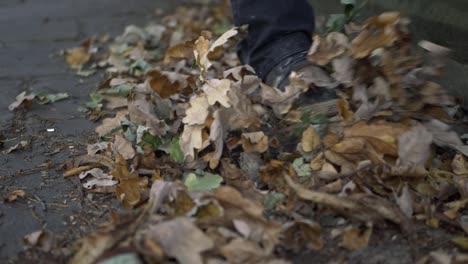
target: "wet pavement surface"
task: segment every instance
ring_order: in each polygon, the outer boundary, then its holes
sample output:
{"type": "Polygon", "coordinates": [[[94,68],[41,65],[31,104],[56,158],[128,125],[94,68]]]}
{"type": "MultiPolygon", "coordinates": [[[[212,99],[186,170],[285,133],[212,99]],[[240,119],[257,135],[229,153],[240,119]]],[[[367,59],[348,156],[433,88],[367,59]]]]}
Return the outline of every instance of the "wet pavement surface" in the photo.
{"type": "Polygon", "coordinates": [[[84,119],[77,109],[88,99],[88,94],[95,89],[103,77],[98,74],[89,78],[82,79],[69,70],[59,51],[76,46],[90,36],[109,34],[113,36],[119,35],[128,24],[144,25],[154,16],[156,8],[167,9],[177,1],[138,0],[134,1],[118,0],[1,0],[0,5],[0,87],[2,91],[0,98],[0,133],[8,140],[1,151],[22,141],[27,141],[28,145],[24,149],[8,154],[0,153],[0,263],[17,262],[26,263],[25,257],[20,253],[24,251],[22,239],[25,235],[44,228],[57,235],[62,246],[67,245],[81,234],[88,231],[95,224],[105,219],[109,206],[96,206],[96,199],[110,201],[110,197],[94,198],[90,196],[83,200],[81,185],[71,179],[64,179],[61,169],[63,162],[70,158],[84,153],[86,144],[93,141],[94,124],[84,119]],[[7,107],[21,91],[38,92],[44,91],[49,93],[66,92],[70,94],[70,99],[48,105],[33,104],[29,111],[13,113],[8,111],[7,107]],[[14,190],[24,190],[27,196],[12,203],[3,202],[3,197],[14,190]],[[46,131],[54,128],[53,132],[46,131]]]}

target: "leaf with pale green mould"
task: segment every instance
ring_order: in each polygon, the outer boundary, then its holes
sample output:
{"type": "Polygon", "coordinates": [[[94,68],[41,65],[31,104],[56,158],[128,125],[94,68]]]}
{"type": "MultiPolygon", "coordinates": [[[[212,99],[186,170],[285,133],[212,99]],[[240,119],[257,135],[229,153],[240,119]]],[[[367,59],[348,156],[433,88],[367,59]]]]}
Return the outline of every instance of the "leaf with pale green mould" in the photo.
{"type": "Polygon", "coordinates": [[[97,108],[101,105],[102,107],[102,102],[104,99],[100,94],[96,93],[92,93],[88,96],[90,96],[91,100],[85,103],[85,106],[89,109],[93,109],[97,108]]]}
{"type": "Polygon", "coordinates": [[[180,138],[178,137],[174,137],[176,138],[173,138],[170,144],[169,150],[171,159],[180,164],[184,163],[184,155],[180,146],[180,142],[179,144],[180,138]]]}
{"type": "Polygon", "coordinates": [[[134,63],[130,65],[130,72],[133,74],[137,72],[138,70],[144,73],[145,73],[152,69],[152,67],[148,62],[143,59],[139,59],[134,62],[134,63]]]}
{"type": "Polygon", "coordinates": [[[309,163],[305,163],[305,162],[304,158],[299,158],[295,160],[294,159],[293,166],[294,170],[295,170],[299,177],[310,177],[312,174],[312,170],[309,163]]]}
{"type": "Polygon", "coordinates": [[[140,264],[142,263],[138,256],[136,254],[132,253],[125,253],[127,254],[122,254],[113,256],[108,259],[105,260],[98,263],[99,264],[140,264]]]}
{"type": "Polygon", "coordinates": [[[116,86],[100,90],[99,93],[100,94],[110,95],[124,97],[128,96],[133,88],[134,88],[134,86],[129,84],[122,84],[116,86]]]}
{"type": "Polygon", "coordinates": [[[185,178],[184,183],[188,188],[189,191],[203,191],[212,190],[218,188],[221,184],[223,180],[221,176],[202,171],[197,171],[195,174],[194,172],[186,174],[185,178]]]}
{"type": "Polygon", "coordinates": [[[68,93],[63,93],[49,94],[45,92],[42,92],[38,94],[37,93],[36,98],[40,104],[45,104],[54,103],[58,101],[64,100],[70,97],[68,93]]]}
{"type": "Polygon", "coordinates": [[[284,194],[276,192],[272,191],[274,192],[269,192],[265,195],[264,200],[264,206],[266,210],[273,210],[279,202],[285,201],[286,197],[284,194]]]}
{"type": "Polygon", "coordinates": [[[159,148],[163,143],[162,139],[159,137],[151,135],[149,132],[144,132],[143,136],[141,138],[141,142],[138,142],[139,145],[142,146],[146,145],[150,147],[155,150],[159,148]]]}
{"type": "Polygon", "coordinates": [[[356,0],[341,0],[341,4],[344,5],[351,5],[355,6],[356,4],[356,0]]]}
{"type": "Polygon", "coordinates": [[[326,27],[328,30],[328,32],[339,32],[343,31],[345,25],[347,20],[347,18],[345,14],[332,14],[328,20],[326,26],[326,27]]]}

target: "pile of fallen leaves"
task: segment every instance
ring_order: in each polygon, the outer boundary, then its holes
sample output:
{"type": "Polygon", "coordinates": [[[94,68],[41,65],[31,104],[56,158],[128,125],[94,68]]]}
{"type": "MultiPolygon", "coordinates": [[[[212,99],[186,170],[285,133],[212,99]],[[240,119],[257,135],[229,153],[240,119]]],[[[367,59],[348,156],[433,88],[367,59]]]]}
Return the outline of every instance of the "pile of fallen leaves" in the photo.
{"type": "MultiPolygon", "coordinates": [[[[174,14],[144,28],[130,26],[102,52],[99,48],[107,39],[93,39],[65,53],[67,61],[81,75],[102,67],[110,76],[91,97],[85,111],[91,120],[104,119],[96,130],[101,141],[88,147],[88,154],[74,160],[65,176],[79,176],[85,188],[94,193],[115,193],[123,207],[137,209],[125,214],[113,214],[110,222],[82,240],[72,263],[92,263],[123,252],[130,252],[151,264],[175,259],[181,263],[288,263],[281,252],[323,249],[325,237],[332,237],[341,247],[353,250],[367,247],[374,228],[392,223],[400,227],[403,234],[411,238],[414,224],[425,224],[434,227],[447,224],[459,230],[468,232],[468,217],[463,215],[468,202],[468,148],[448,124],[456,121],[458,107],[442,87],[430,80],[440,75],[447,49],[428,42],[420,42],[422,49],[411,47],[407,20],[398,13],[386,13],[369,19],[362,25],[348,24],[345,33],[333,32],[324,36],[315,35],[308,59],[323,68],[317,72],[290,75],[290,83],[284,91],[263,84],[251,67],[240,65],[235,53],[235,46],[244,33],[244,28],[227,29],[228,22],[222,9],[195,9],[181,8],[174,14]],[[325,116],[314,112],[305,106],[296,107],[296,101],[314,87],[335,90],[338,96],[336,116],[325,116]],[[325,214],[340,220],[325,235],[317,219],[325,214]]],[[[453,241],[462,248],[468,249],[468,239],[462,235],[453,241]]],[[[453,256],[453,263],[467,262],[467,256],[453,256]]],[[[427,263],[441,255],[433,254],[420,262],[427,263]]]]}

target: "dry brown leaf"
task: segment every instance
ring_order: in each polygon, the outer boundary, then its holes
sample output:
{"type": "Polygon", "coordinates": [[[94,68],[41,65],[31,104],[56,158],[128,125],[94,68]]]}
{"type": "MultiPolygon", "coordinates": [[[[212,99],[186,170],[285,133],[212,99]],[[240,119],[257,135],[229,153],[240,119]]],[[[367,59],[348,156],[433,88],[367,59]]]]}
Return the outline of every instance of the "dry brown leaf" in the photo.
{"type": "Polygon", "coordinates": [[[55,244],[55,239],[53,235],[49,232],[45,230],[40,230],[31,233],[25,236],[24,235],[23,241],[26,246],[30,248],[40,249],[41,251],[45,252],[49,252],[54,248],[55,244]]]}
{"type": "Polygon", "coordinates": [[[238,28],[232,28],[219,37],[214,43],[210,45],[209,40],[208,40],[202,36],[197,40],[195,50],[195,55],[197,62],[201,69],[201,75],[200,77],[204,80],[206,76],[207,71],[209,70],[212,65],[210,58],[215,53],[219,52],[222,48],[230,39],[238,34],[238,28]]]}
{"type": "Polygon", "coordinates": [[[15,190],[13,191],[12,191],[5,197],[5,201],[8,202],[13,202],[17,200],[19,198],[24,198],[26,196],[26,192],[23,190],[15,190]]]}
{"type": "Polygon", "coordinates": [[[117,156],[116,160],[113,165],[114,165],[114,169],[111,171],[111,175],[119,181],[132,178],[136,178],[135,172],[131,173],[128,169],[128,164],[126,160],[121,156],[117,156]]]}
{"type": "Polygon", "coordinates": [[[164,62],[166,64],[170,63],[172,58],[177,59],[189,59],[193,58],[193,51],[195,47],[195,43],[197,39],[193,39],[182,43],[178,44],[168,49],[165,55],[164,62]]]}
{"type": "Polygon", "coordinates": [[[119,183],[115,180],[112,175],[107,174],[102,171],[101,169],[97,168],[93,168],[93,169],[83,172],[80,173],[79,177],[81,180],[86,178],[87,176],[91,176],[94,178],[93,179],[86,181],[88,182],[83,183],[83,187],[87,189],[91,189],[95,187],[95,186],[102,187],[113,186],[119,183]]]}
{"type": "Polygon", "coordinates": [[[340,246],[350,250],[355,250],[362,249],[368,247],[369,241],[372,234],[372,228],[365,228],[367,229],[363,230],[360,228],[351,227],[345,229],[342,236],[342,241],[340,244],[340,246]]]}
{"type": "Polygon", "coordinates": [[[115,129],[121,126],[121,122],[125,119],[128,112],[127,110],[124,110],[117,112],[115,117],[113,118],[107,118],[103,120],[102,124],[97,127],[96,127],[95,131],[97,132],[100,137],[105,136],[112,132],[115,129]]]}
{"type": "Polygon", "coordinates": [[[468,146],[463,143],[456,132],[455,132],[446,124],[436,119],[432,119],[432,120],[423,124],[428,130],[428,131],[432,133],[434,143],[441,147],[450,147],[459,151],[464,155],[468,157],[468,146]]]}
{"type": "Polygon", "coordinates": [[[226,128],[226,130],[231,131],[242,129],[253,129],[259,127],[260,119],[262,113],[259,113],[248,96],[242,91],[240,86],[232,85],[230,90],[228,94],[230,104],[233,106],[229,108],[223,108],[221,109],[226,128]]]}
{"type": "Polygon", "coordinates": [[[350,106],[348,101],[344,99],[339,99],[337,104],[338,108],[339,114],[345,124],[349,124],[350,123],[354,120],[354,113],[350,110],[350,106]]]}
{"type": "Polygon", "coordinates": [[[120,134],[116,134],[114,140],[113,145],[112,145],[114,150],[117,154],[122,156],[123,158],[127,160],[132,159],[135,157],[136,153],[133,147],[131,142],[125,138],[120,134]]]}
{"type": "Polygon", "coordinates": [[[321,235],[321,229],[320,225],[316,223],[309,220],[304,219],[293,222],[285,224],[283,228],[283,242],[286,247],[297,251],[302,249],[304,246],[308,249],[317,251],[322,249],[324,245],[321,235]]]}
{"type": "MultiPolygon", "coordinates": [[[[156,116],[156,105],[149,101],[146,94],[138,92],[133,94],[132,98],[129,102],[128,106],[129,120],[137,124],[142,125],[147,127],[150,134],[154,136],[163,136],[167,134],[169,128],[165,121],[156,116]]],[[[144,85],[142,86],[146,88],[148,86],[144,85]]]]}
{"type": "Polygon", "coordinates": [[[242,144],[244,151],[248,153],[252,152],[263,153],[267,151],[269,147],[269,141],[268,136],[265,135],[264,132],[260,131],[259,132],[243,133],[242,136],[242,144]]]}
{"type": "Polygon", "coordinates": [[[463,155],[459,154],[457,154],[454,158],[451,165],[452,165],[452,169],[455,174],[458,175],[468,175],[468,163],[463,155]]]}
{"type": "Polygon", "coordinates": [[[120,180],[120,182],[116,188],[116,195],[118,199],[122,204],[126,208],[133,208],[137,205],[143,201],[144,195],[148,190],[148,186],[149,180],[145,177],[141,178],[132,178],[120,180]]]}
{"type": "Polygon", "coordinates": [[[287,86],[284,92],[276,88],[267,85],[263,83],[261,85],[261,97],[263,101],[262,103],[272,107],[272,108],[278,116],[288,113],[291,108],[294,101],[301,95],[303,91],[297,86],[293,86],[291,85],[287,86]]]}
{"type": "Polygon", "coordinates": [[[268,256],[266,252],[258,244],[248,240],[238,238],[233,240],[228,244],[223,246],[220,250],[222,255],[227,259],[229,263],[237,264],[250,263],[261,263],[261,259],[262,259],[268,256]]]}
{"type": "Polygon", "coordinates": [[[215,150],[215,151],[211,157],[209,163],[211,169],[214,169],[218,167],[220,159],[223,153],[224,141],[225,135],[224,122],[225,122],[222,118],[221,112],[219,110],[214,113],[213,118],[214,116],[214,120],[210,128],[210,135],[209,140],[214,144],[215,150]]]}
{"type": "Polygon", "coordinates": [[[66,51],[66,61],[69,66],[74,69],[79,69],[91,59],[91,54],[89,53],[89,49],[86,47],[80,46],[82,47],[77,47],[66,51]]]}
{"type": "Polygon", "coordinates": [[[367,124],[363,122],[358,123],[349,128],[345,128],[344,133],[346,138],[363,138],[370,144],[374,147],[377,152],[394,156],[398,156],[398,139],[407,129],[405,125],[398,123],[391,123],[383,121],[379,121],[372,124],[367,124]]]}
{"type": "Polygon", "coordinates": [[[174,72],[169,72],[153,70],[147,73],[147,79],[148,83],[152,90],[156,92],[162,98],[167,98],[173,95],[181,93],[183,89],[189,88],[189,76],[174,72]]]}
{"type": "Polygon", "coordinates": [[[312,125],[303,132],[301,141],[300,145],[303,151],[307,152],[311,152],[317,149],[321,144],[321,139],[314,126],[313,127],[312,125]]]}
{"type": "Polygon", "coordinates": [[[23,105],[30,105],[32,101],[33,100],[37,97],[36,96],[35,94],[31,94],[27,95],[25,90],[23,92],[16,96],[16,98],[15,102],[11,103],[8,108],[11,111],[13,111],[19,107],[23,105]]]}
{"type": "Polygon", "coordinates": [[[149,228],[146,232],[145,237],[160,245],[167,255],[175,258],[180,264],[204,264],[201,254],[203,252],[212,249],[214,246],[214,241],[206,235],[195,225],[194,225],[190,219],[183,217],[179,217],[177,218],[163,222],[149,228]]]}
{"type": "Polygon", "coordinates": [[[204,148],[207,144],[207,140],[203,140],[203,133],[204,125],[197,126],[185,126],[180,141],[180,145],[185,157],[186,161],[193,161],[195,157],[195,150],[200,150],[204,148]]]}
{"type": "Polygon", "coordinates": [[[332,32],[325,37],[326,38],[322,38],[316,34],[313,38],[313,44],[309,52],[308,57],[309,60],[321,66],[324,66],[328,64],[334,59],[344,54],[350,47],[349,40],[347,36],[341,33],[337,32],[332,32]]]}
{"type": "Polygon", "coordinates": [[[424,167],[431,154],[431,146],[433,139],[432,135],[427,129],[422,126],[418,124],[410,130],[404,133],[399,137],[398,142],[398,158],[399,156],[398,164],[405,166],[419,166],[424,167]]]}
{"type": "Polygon", "coordinates": [[[190,108],[187,109],[186,114],[186,115],[183,120],[184,123],[190,125],[200,125],[204,124],[209,114],[209,104],[207,96],[204,94],[200,94],[202,95],[193,96],[190,100],[190,108]]]}
{"type": "Polygon", "coordinates": [[[363,58],[369,56],[370,53],[379,48],[385,47],[392,44],[398,40],[398,36],[397,27],[400,22],[401,17],[399,13],[395,12],[388,12],[375,17],[370,18],[366,23],[365,28],[352,42],[352,53],[354,57],[358,59],[363,58]]]}
{"type": "Polygon", "coordinates": [[[355,62],[351,56],[345,55],[335,58],[332,62],[333,70],[332,76],[334,79],[347,87],[351,86],[353,83],[355,72],[354,68],[355,64],[355,62]]]}
{"type": "Polygon", "coordinates": [[[214,105],[218,102],[221,106],[228,108],[231,107],[230,98],[229,100],[228,93],[231,89],[231,81],[227,79],[221,79],[223,80],[215,79],[211,79],[213,80],[208,80],[205,85],[203,85],[202,89],[205,93],[207,97],[209,105],[214,105]]]}

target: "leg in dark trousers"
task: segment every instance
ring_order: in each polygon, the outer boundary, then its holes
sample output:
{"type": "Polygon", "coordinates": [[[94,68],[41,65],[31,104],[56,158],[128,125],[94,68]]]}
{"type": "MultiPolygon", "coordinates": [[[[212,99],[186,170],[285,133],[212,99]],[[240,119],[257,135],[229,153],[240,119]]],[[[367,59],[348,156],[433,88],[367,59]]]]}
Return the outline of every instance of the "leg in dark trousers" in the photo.
{"type": "Polygon", "coordinates": [[[292,64],[296,64],[306,59],[306,54],[312,43],[312,34],[314,31],[314,13],[312,7],[308,4],[307,0],[231,0],[235,24],[240,26],[245,25],[249,25],[249,32],[247,37],[240,45],[239,55],[242,63],[251,65],[256,71],[260,78],[265,80],[270,72],[275,68],[285,68],[292,64]]]}

